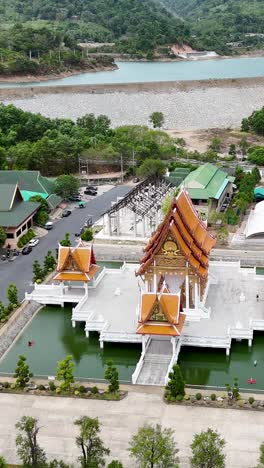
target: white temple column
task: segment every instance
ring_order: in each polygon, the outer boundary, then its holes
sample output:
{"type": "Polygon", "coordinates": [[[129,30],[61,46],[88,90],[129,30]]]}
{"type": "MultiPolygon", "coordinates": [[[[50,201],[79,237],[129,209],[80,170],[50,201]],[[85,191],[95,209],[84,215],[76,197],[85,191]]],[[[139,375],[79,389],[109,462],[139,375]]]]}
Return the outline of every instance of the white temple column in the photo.
{"type": "Polygon", "coordinates": [[[109,236],[112,237],[112,230],[111,219],[111,215],[109,214],[107,215],[108,219],[108,228],[109,236]]]}
{"type": "Polygon", "coordinates": [[[146,336],[144,335],[142,335],[142,352],[145,353],[146,345],[146,336]]]}
{"type": "Polygon", "coordinates": [[[199,299],[199,293],[198,286],[197,282],[195,282],[194,287],[195,303],[195,309],[198,309],[199,307],[200,300],[199,299]]]}
{"type": "Polygon", "coordinates": [[[176,337],[172,337],[171,339],[172,347],[172,354],[174,355],[176,351],[176,337]]]}
{"type": "Polygon", "coordinates": [[[120,216],[119,209],[116,214],[116,222],[117,232],[117,236],[120,236],[120,216]]]}
{"type": "Polygon", "coordinates": [[[188,273],[185,278],[185,282],[186,298],[186,309],[189,310],[189,278],[188,273]]]}

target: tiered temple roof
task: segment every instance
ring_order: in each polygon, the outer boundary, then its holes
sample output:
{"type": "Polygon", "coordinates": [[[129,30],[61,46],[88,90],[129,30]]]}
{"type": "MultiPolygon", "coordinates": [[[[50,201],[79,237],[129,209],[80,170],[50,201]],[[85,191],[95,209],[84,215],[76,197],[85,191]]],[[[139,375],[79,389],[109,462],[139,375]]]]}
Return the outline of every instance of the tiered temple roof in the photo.
{"type": "Polygon", "coordinates": [[[66,247],[59,245],[58,261],[57,266],[57,273],[54,278],[55,280],[64,281],[78,281],[87,282],[91,281],[97,272],[99,268],[96,264],[96,261],[92,245],[86,246],[81,242],[75,247],[66,247]]]}
{"type": "Polygon", "coordinates": [[[185,315],[180,312],[180,297],[179,293],[177,294],[164,293],[164,291],[157,293],[143,293],[141,297],[140,318],[137,329],[137,334],[154,334],[159,335],[180,336],[185,319],[185,315]]]}
{"type": "Polygon", "coordinates": [[[208,273],[208,259],[210,252],[216,241],[207,231],[205,224],[199,219],[198,215],[193,206],[190,197],[186,191],[182,190],[178,196],[173,201],[169,212],[158,228],[156,232],[149,241],[144,250],[145,254],[141,261],[141,265],[136,274],[143,275],[146,271],[149,265],[153,263],[154,257],[160,250],[169,232],[174,239],[180,252],[185,258],[200,278],[206,278],[208,273]]]}
{"type": "Polygon", "coordinates": [[[186,302],[186,294],[188,298],[187,308],[190,304],[190,292],[194,283],[196,288],[196,295],[200,286],[205,284],[208,273],[208,259],[211,248],[215,245],[216,240],[208,233],[205,225],[199,218],[186,191],[182,190],[172,202],[170,210],[144,249],[145,254],[141,261],[141,265],[136,275],[144,276],[147,288],[141,295],[137,333],[144,335],[151,335],[180,336],[186,317],[183,307],[186,302]],[[192,277],[192,283],[175,282],[165,279],[167,275],[179,275],[183,280],[183,275],[192,277]],[[168,284],[172,285],[172,290],[168,284]]]}

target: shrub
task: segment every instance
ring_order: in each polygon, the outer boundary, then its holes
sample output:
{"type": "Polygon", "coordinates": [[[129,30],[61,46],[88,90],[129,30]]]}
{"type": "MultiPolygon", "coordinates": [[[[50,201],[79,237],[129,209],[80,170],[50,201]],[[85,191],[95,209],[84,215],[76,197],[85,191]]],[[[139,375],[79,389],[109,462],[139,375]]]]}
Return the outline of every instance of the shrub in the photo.
{"type": "Polygon", "coordinates": [[[55,391],[56,390],[56,386],[53,381],[50,381],[49,383],[49,387],[50,391],[55,391]]]}
{"type": "Polygon", "coordinates": [[[184,397],[183,395],[177,395],[176,397],[176,401],[182,401],[184,397]]]}
{"type": "Polygon", "coordinates": [[[79,396],[80,393],[79,390],[75,390],[74,393],[75,396],[79,396]]]}
{"type": "Polygon", "coordinates": [[[35,237],[35,234],[33,230],[31,229],[29,229],[27,233],[21,236],[17,244],[18,247],[21,248],[28,243],[31,239],[35,237]]]}
{"type": "Polygon", "coordinates": [[[245,402],[243,401],[245,400],[241,399],[238,401],[238,405],[241,407],[243,407],[245,402]]]}
{"type": "Polygon", "coordinates": [[[80,385],[79,390],[80,393],[84,394],[86,392],[86,388],[82,385],[80,385]]]}
{"type": "Polygon", "coordinates": [[[253,404],[255,400],[254,397],[250,397],[249,396],[248,401],[251,405],[253,404]]]}
{"type": "Polygon", "coordinates": [[[93,240],[93,231],[91,229],[87,228],[81,235],[81,239],[84,241],[88,242],[93,240]]]}
{"type": "Polygon", "coordinates": [[[211,400],[214,401],[216,400],[216,396],[213,392],[213,394],[211,394],[211,400]]]}
{"type": "Polygon", "coordinates": [[[60,394],[61,392],[61,388],[59,387],[57,387],[55,391],[56,391],[56,394],[60,394]]]}
{"type": "Polygon", "coordinates": [[[91,393],[96,394],[100,393],[99,392],[99,390],[97,386],[95,386],[91,388],[91,393]]]}
{"type": "Polygon", "coordinates": [[[184,400],[189,401],[190,399],[190,395],[186,394],[184,396],[184,400]]]}
{"type": "Polygon", "coordinates": [[[2,384],[3,388],[8,389],[10,387],[10,383],[9,382],[5,382],[2,384]]]}
{"type": "Polygon", "coordinates": [[[196,396],[196,400],[199,400],[197,401],[201,400],[202,396],[201,393],[198,393],[194,396],[196,396]]]}
{"type": "Polygon", "coordinates": [[[45,386],[43,384],[39,384],[41,385],[38,385],[38,390],[42,390],[41,391],[45,390],[45,386]]]}

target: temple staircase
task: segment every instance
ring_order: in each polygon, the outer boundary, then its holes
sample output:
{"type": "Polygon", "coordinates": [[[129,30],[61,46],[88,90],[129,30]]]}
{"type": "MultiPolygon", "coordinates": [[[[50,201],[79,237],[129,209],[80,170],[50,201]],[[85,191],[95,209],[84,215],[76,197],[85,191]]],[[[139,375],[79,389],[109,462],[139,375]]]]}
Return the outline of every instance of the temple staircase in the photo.
{"type": "Polygon", "coordinates": [[[169,339],[160,337],[158,338],[151,338],[149,345],[146,350],[145,354],[142,356],[140,364],[138,371],[133,380],[133,383],[144,385],[165,385],[165,381],[169,365],[171,361],[172,357],[172,345],[169,339]]]}

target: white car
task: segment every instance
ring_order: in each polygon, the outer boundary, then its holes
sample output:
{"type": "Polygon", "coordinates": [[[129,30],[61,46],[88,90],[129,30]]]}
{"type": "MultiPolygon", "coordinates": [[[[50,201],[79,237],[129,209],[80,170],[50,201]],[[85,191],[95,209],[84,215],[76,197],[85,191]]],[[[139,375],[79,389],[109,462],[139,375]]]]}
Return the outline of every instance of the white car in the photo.
{"type": "Polygon", "coordinates": [[[36,246],[39,242],[39,239],[38,238],[34,238],[30,240],[28,244],[28,246],[32,247],[36,246]]]}

